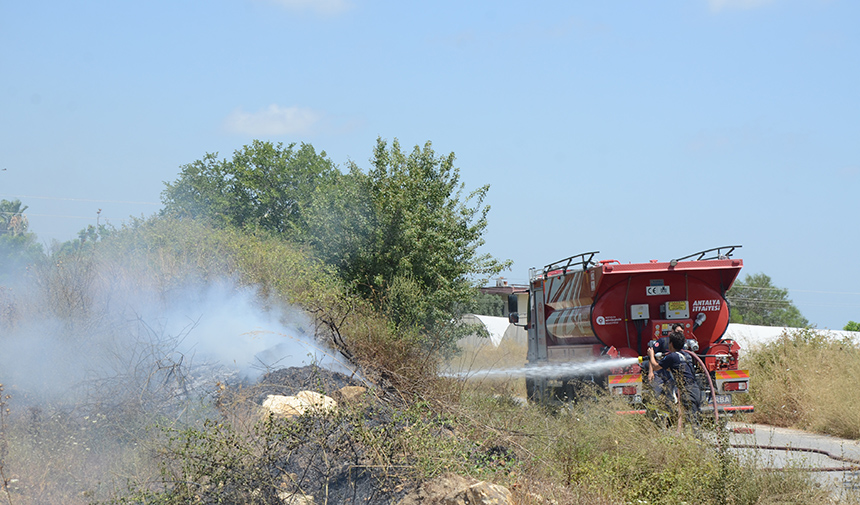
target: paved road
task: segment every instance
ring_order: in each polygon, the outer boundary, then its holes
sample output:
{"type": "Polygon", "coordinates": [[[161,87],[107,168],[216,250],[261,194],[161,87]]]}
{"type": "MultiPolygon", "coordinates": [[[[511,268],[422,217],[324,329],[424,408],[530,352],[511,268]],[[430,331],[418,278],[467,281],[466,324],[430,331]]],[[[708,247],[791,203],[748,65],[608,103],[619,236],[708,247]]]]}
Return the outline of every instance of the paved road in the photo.
{"type": "Polygon", "coordinates": [[[732,445],[753,445],[761,447],[777,447],[781,449],[735,449],[743,457],[754,458],[760,468],[802,468],[814,470],[813,475],[824,485],[832,488],[837,495],[859,497],[860,493],[860,470],[819,471],[823,469],[830,469],[860,466],[860,441],[850,440],[810,433],[799,430],[760,425],[729,423],[729,428],[733,430],[730,438],[732,445]],[[801,448],[811,449],[831,454],[831,456],[822,453],[797,451],[801,448]]]}

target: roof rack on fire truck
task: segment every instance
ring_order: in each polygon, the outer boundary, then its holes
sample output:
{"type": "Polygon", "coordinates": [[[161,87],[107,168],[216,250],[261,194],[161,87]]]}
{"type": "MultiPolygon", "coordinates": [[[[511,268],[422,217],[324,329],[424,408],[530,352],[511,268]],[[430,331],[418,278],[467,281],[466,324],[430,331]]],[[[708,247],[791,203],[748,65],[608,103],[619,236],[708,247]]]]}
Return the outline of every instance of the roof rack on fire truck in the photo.
{"type": "Polygon", "coordinates": [[[695,257],[694,261],[699,261],[730,258],[736,248],[741,248],[741,245],[734,245],[730,246],[721,246],[692,254],[672,261],[677,262],[685,260],[695,257]],[[713,256],[705,257],[708,253],[715,253],[713,256]]]}
{"type": "Polygon", "coordinates": [[[594,256],[600,252],[598,251],[591,252],[587,252],[575,255],[545,266],[543,270],[543,275],[545,279],[549,272],[561,271],[562,275],[568,273],[566,272],[574,267],[581,266],[582,270],[586,270],[590,267],[596,264],[593,260],[594,256]]]}

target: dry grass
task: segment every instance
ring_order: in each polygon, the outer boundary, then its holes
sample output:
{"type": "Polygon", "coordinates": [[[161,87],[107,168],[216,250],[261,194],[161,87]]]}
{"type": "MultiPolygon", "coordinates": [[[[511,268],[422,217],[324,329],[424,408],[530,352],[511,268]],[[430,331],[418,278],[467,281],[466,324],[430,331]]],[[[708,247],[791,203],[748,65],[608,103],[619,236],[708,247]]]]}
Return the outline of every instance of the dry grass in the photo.
{"type": "MultiPolygon", "coordinates": [[[[30,407],[11,413],[6,434],[8,447],[4,463],[8,470],[10,502],[19,505],[63,503],[71,505],[91,503],[95,500],[106,499],[117,489],[121,488],[128,479],[147,480],[157,476],[157,467],[150,457],[148,437],[139,432],[134,438],[117,437],[117,426],[112,426],[104,416],[78,414],[65,410],[30,407]]],[[[13,395],[11,409],[15,407],[13,395]]]]}
{"type": "Polygon", "coordinates": [[[526,363],[527,347],[526,343],[519,343],[508,339],[503,340],[498,347],[493,346],[489,337],[467,342],[461,345],[461,352],[456,356],[450,359],[448,364],[454,372],[465,372],[479,370],[504,369],[521,367],[526,363]]]}
{"type": "Polygon", "coordinates": [[[495,388],[520,398],[526,398],[525,375],[513,373],[505,377],[487,377],[479,373],[483,371],[518,369],[526,365],[527,345],[504,339],[498,347],[493,346],[489,338],[472,340],[461,344],[459,353],[447,361],[446,368],[451,373],[464,375],[474,385],[484,385],[491,389],[495,388]]]}
{"type": "Polygon", "coordinates": [[[804,329],[783,334],[778,340],[753,351],[743,360],[751,371],[752,385],[750,396],[756,410],[753,420],[773,425],[798,428],[851,439],[860,439],[860,409],[856,408],[860,401],[860,389],[854,386],[860,382],[860,348],[856,342],[839,338],[831,338],[804,329]]]}
{"type": "Polygon", "coordinates": [[[542,503],[537,496],[568,504],[619,503],[686,503],[719,504],[789,503],[806,504],[820,503],[827,499],[827,492],[815,487],[808,475],[797,472],[786,474],[763,472],[752,463],[741,462],[729,450],[720,449],[716,444],[661,429],[642,416],[622,416],[615,413],[627,404],[620,398],[603,395],[555,410],[535,405],[526,406],[507,395],[496,385],[467,383],[455,417],[460,421],[460,434],[480,441],[483,447],[506,447],[517,455],[516,462],[508,467],[508,472],[495,475],[494,480],[513,489],[521,503],[542,503]]]}

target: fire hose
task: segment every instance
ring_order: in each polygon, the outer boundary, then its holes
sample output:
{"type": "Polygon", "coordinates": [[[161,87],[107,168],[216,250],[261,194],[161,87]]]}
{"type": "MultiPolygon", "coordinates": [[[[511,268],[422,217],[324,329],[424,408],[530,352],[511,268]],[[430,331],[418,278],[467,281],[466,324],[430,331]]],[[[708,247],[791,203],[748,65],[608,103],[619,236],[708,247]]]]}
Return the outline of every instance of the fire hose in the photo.
{"type": "Polygon", "coordinates": [[[712,380],[709,374],[705,365],[698,355],[688,350],[684,350],[684,352],[693,357],[697,360],[700,365],[705,373],[704,374],[708,381],[710,388],[712,402],[715,420],[715,424],[719,432],[720,427],[719,420],[718,408],[716,400],[715,388],[712,380]]]}
{"type": "MultiPolygon", "coordinates": [[[[806,468],[796,468],[796,470],[803,471],[816,471],[820,472],[839,471],[855,471],[860,470],[860,460],[837,455],[821,449],[785,446],[779,446],[752,444],[731,444],[731,447],[742,449],[755,449],[802,452],[820,454],[837,461],[852,463],[852,466],[834,467],[806,468]]],[[[782,468],[770,468],[763,470],[770,471],[782,471],[787,470],[782,468]]]]}

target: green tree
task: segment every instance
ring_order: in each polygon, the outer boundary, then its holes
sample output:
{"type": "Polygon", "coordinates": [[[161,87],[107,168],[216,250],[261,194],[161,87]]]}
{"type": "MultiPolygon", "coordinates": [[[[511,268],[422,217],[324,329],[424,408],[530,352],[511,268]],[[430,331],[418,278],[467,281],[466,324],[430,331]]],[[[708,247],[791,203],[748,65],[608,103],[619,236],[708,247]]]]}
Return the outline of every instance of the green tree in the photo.
{"type": "Polygon", "coordinates": [[[367,297],[377,302],[396,323],[434,332],[440,330],[437,323],[448,322],[458,315],[456,307],[468,305],[475,295],[475,288],[487,278],[497,274],[510,264],[477,252],[483,241],[489,207],[482,203],[490,187],[486,185],[467,193],[454,164],[454,153],[437,157],[430,142],[405,154],[396,138],[390,145],[380,137],[377,141],[367,173],[351,162],[350,172],[325,190],[318,192],[311,228],[312,244],[326,262],[336,265],[346,280],[367,297]]]}
{"type": "Polygon", "coordinates": [[[788,290],[773,286],[771,278],[763,273],[749,274],[742,280],[737,280],[727,294],[727,298],[731,306],[731,322],[736,323],[767,326],[780,326],[800,328],[809,327],[809,322],[788,297],[788,290]]]}
{"type": "Polygon", "coordinates": [[[340,173],[325,152],[316,153],[312,145],[303,143],[297,147],[295,143],[285,145],[254,140],[252,144],[235,151],[232,160],[218,159],[216,154],[205,154],[204,159],[182,166],[179,178],[173,183],[165,183],[165,189],[162,193],[163,213],[183,217],[204,218],[216,224],[240,227],[258,227],[280,234],[302,238],[308,229],[306,213],[313,200],[317,187],[331,182],[340,173]]]}
{"type": "Polygon", "coordinates": [[[58,257],[63,255],[76,253],[93,247],[100,241],[114,234],[117,230],[113,225],[107,224],[100,224],[98,225],[90,225],[78,231],[78,238],[59,243],[52,244],[50,253],[52,257],[58,257]]]}
{"type": "Polygon", "coordinates": [[[0,282],[7,282],[29,265],[43,258],[42,246],[37,241],[37,235],[28,231],[28,222],[24,212],[28,207],[22,204],[20,200],[8,200],[2,199],[0,203],[0,282]]]}
{"type": "Polygon", "coordinates": [[[849,331],[860,332],[860,323],[851,320],[845,325],[844,329],[845,331],[849,331]]]}
{"type": "Polygon", "coordinates": [[[490,316],[504,316],[505,300],[501,297],[495,294],[483,293],[478,291],[470,303],[466,306],[466,310],[471,313],[490,316]]]}

